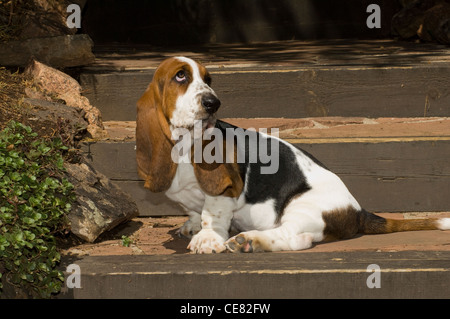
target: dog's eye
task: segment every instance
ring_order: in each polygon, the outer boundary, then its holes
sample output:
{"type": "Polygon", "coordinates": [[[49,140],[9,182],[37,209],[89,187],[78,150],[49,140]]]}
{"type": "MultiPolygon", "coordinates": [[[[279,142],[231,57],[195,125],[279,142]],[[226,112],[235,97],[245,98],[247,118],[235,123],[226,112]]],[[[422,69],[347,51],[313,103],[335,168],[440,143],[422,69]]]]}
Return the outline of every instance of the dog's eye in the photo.
{"type": "Polygon", "coordinates": [[[180,83],[182,83],[186,81],[186,76],[185,72],[181,70],[180,72],[179,70],[175,77],[176,81],[180,83]]]}

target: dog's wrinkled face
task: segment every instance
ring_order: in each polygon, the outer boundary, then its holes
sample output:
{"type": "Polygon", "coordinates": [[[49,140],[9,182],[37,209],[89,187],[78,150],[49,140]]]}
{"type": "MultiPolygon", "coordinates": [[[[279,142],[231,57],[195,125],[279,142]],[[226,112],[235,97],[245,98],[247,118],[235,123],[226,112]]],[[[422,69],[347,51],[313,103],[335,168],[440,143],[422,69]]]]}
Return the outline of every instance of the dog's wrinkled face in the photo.
{"type": "Polygon", "coordinates": [[[163,111],[170,124],[172,129],[177,128],[193,129],[195,121],[202,121],[202,125],[203,129],[214,126],[215,122],[215,117],[214,115],[220,106],[220,101],[211,87],[211,78],[206,68],[191,59],[183,57],[175,57],[164,61],[159,67],[155,73],[154,80],[160,89],[163,111]]]}

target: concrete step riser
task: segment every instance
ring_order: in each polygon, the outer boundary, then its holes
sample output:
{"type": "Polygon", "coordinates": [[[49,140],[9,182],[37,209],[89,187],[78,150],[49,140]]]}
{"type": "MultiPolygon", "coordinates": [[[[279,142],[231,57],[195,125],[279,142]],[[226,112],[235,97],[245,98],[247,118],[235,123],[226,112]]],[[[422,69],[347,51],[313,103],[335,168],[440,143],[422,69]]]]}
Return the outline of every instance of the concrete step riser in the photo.
{"type": "MultiPolygon", "coordinates": [[[[234,70],[215,68],[210,69],[213,79],[213,87],[223,103],[218,113],[219,117],[280,117],[293,118],[323,116],[399,117],[448,116],[450,112],[450,65],[441,66],[389,67],[357,67],[297,68],[255,69],[248,70],[244,68],[234,70]]],[[[93,105],[100,109],[104,120],[112,120],[133,121],[136,116],[136,103],[152,79],[154,70],[145,70],[141,72],[121,72],[100,74],[87,72],[82,74],[80,80],[85,95],[93,105]]]]}

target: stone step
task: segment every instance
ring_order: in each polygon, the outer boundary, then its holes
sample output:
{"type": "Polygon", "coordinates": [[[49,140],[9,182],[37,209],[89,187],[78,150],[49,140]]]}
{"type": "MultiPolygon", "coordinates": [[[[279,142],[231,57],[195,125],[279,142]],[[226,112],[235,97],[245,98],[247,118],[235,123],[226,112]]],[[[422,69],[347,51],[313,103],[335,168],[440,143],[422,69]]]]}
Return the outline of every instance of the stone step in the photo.
{"type": "MultiPolygon", "coordinates": [[[[448,162],[450,155],[450,118],[378,118],[380,119],[328,117],[323,118],[289,119],[223,119],[244,128],[266,128],[270,134],[272,128],[278,128],[280,137],[312,154],[340,177],[363,207],[371,211],[380,212],[426,212],[447,211],[450,206],[450,198],[441,194],[450,187],[450,173],[448,162]]],[[[141,216],[181,215],[185,214],[178,206],[167,200],[163,194],[152,193],[143,188],[143,183],[136,171],[134,131],[136,122],[121,122],[104,122],[111,138],[106,140],[84,143],[82,148],[96,169],[105,174],[133,197],[139,207],[141,216]]]]}
{"type": "Polygon", "coordinates": [[[248,45],[207,45],[199,47],[186,47],[184,51],[163,49],[146,46],[95,46],[96,64],[82,70],[80,80],[85,95],[93,105],[100,109],[104,120],[134,121],[136,114],[136,103],[152,79],[154,71],[161,61],[167,57],[184,55],[202,62],[209,70],[213,79],[213,87],[223,104],[218,113],[220,117],[277,117],[292,118],[325,116],[368,117],[411,117],[448,116],[450,112],[450,50],[448,46],[399,42],[388,40],[330,40],[326,41],[290,41],[263,43],[248,45]]]}

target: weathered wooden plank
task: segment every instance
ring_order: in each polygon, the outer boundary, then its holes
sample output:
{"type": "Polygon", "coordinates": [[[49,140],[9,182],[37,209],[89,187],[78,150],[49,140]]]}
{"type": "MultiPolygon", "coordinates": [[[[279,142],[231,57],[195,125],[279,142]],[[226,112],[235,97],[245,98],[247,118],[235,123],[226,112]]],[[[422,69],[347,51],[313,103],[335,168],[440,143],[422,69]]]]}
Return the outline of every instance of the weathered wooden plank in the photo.
{"type": "Polygon", "coordinates": [[[141,180],[137,173],[136,157],[135,152],[135,141],[129,142],[117,142],[113,143],[107,142],[89,143],[85,143],[81,148],[94,167],[111,179],[117,181],[136,181],[141,180]]]}
{"type": "MultiPolygon", "coordinates": [[[[316,252],[311,251],[239,255],[240,254],[218,254],[206,255],[196,254],[101,256],[77,256],[76,262],[82,270],[81,275],[82,289],[67,289],[75,299],[102,298],[130,298],[138,299],[151,298],[160,299],[152,305],[167,309],[166,316],[170,318],[180,317],[180,309],[187,301],[177,301],[172,299],[194,299],[198,298],[211,299],[284,299],[365,298],[370,299],[379,298],[394,299],[405,298],[418,299],[450,298],[450,292],[448,288],[450,255],[449,251],[428,251],[425,247],[424,251],[386,251],[376,252],[372,250],[360,251],[316,252]],[[381,265],[381,289],[369,289],[366,283],[372,274],[366,270],[370,264],[381,265]],[[173,300],[159,301],[164,298],[173,300]]],[[[271,317],[289,317],[280,315],[279,309],[286,309],[290,313],[298,309],[297,301],[286,303],[278,302],[270,308],[271,317]]],[[[61,270],[65,270],[68,265],[74,262],[74,257],[65,255],[62,259],[61,270]]],[[[409,306],[407,314],[416,310],[409,306]]],[[[218,300],[217,305],[225,304],[218,300]]],[[[444,239],[442,245],[448,244],[444,239]]],[[[403,315],[406,309],[401,309],[403,315]]]]}
{"type": "MultiPolygon", "coordinates": [[[[293,144],[305,150],[317,158],[336,174],[371,175],[389,179],[394,178],[411,177],[450,176],[450,167],[448,163],[450,156],[450,141],[420,141],[404,143],[400,142],[384,143],[357,143],[293,144]]],[[[104,142],[92,143],[83,147],[84,151],[88,153],[93,165],[97,167],[110,178],[116,180],[140,180],[136,171],[135,148],[135,141],[112,143],[104,142]]]]}
{"type": "Polygon", "coordinates": [[[87,97],[92,105],[96,107],[101,111],[103,120],[136,120],[136,103],[142,95],[153,77],[153,71],[147,71],[145,72],[128,72],[120,73],[120,72],[104,74],[95,74],[85,73],[80,75],[80,81],[83,91],[83,95],[87,97]]]}
{"type": "Polygon", "coordinates": [[[293,66],[305,68],[312,67],[326,68],[340,66],[345,67],[410,67],[416,65],[442,65],[450,62],[449,52],[450,48],[432,43],[418,43],[388,39],[368,40],[344,39],[337,39],[301,41],[297,40],[262,42],[247,44],[238,43],[228,44],[220,43],[189,47],[183,46],[181,50],[167,47],[156,47],[150,44],[123,43],[103,44],[96,42],[95,49],[96,61],[82,70],[90,72],[105,73],[115,71],[138,71],[154,69],[167,57],[184,55],[195,59],[206,66],[209,70],[220,67],[222,70],[232,68],[251,68],[255,70],[270,66],[287,68],[293,66]]]}
{"type": "MultiPolygon", "coordinates": [[[[381,180],[376,177],[370,176],[351,176],[339,175],[362,207],[369,211],[378,212],[428,212],[449,211],[449,200],[443,196],[443,190],[449,189],[450,181],[450,177],[437,178],[419,178],[415,179],[411,178],[406,178],[394,180],[381,180]]],[[[115,181],[121,188],[132,196],[138,206],[141,216],[184,215],[183,209],[167,199],[163,193],[155,194],[143,188],[143,182],[135,182],[115,181]]]]}
{"type": "Polygon", "coordinates": [[[392,177],[392,178],[369,175],[365,176],[357,175],[338,174],[361,206],[370,211],[377,212],[429,212],[448,211],[450,206],[450,201],[446,195],[450,190],[450,176],[408,177],[392,177]]]}
{"type": "Polygon", "coordinates": [[[387,117],[441,116],[450,114],[450,67],[444,69],[421,67],[411,68],[317,68],[300,70],[293,72],[280,72],[266,73],[262,72],[248,73],[213,75],[215,89],[224,103],[219,113],[220,117],[284,117],[288,118],[318,116],[342,116],[387,117]]]}
{"type": "Polygon", "coordinates": [[[446,140],[437,140],[433,141],[396,142],[382,143],[349,143],[293,144],[312,154],[328,167],[329,169],[338,174],[369,176],[375,176],[380,179],[430,177],[435,177],[450,176],[450,167],[449,163],[450,153],[450,141],[446,140]]]}
{"type": "MultiPolygon", "coordinates": [[[[293,118],[323,116],[401,117],[432,116],[450,116],[450,65],[444,64],[439,67],[429,66],[399,67],[345,67],[273,69],[229,70],[211,69],[213,80],[213,87],[222,101],[222,106],[218,113],[219,117],[280,117],[293,118]]],[[[94,106],[100,108],[104,120],[135,120],[136,112],[136,103],[152,79],[153,69],[140,72],[122,72],[103,74],[85,73],[81,75],[81,83],[85,94],[94,106]]]]}
{"type": "Polygon", "coordinates": [[[162,193],[153,193],[145,188],[144,187],[144,181],[113,181],[125,192],[131,195],[138,207],[140,216],[165,216],[186,215],[185,211],[176,203],[170,200],[162,193]]]}
{"type": "MultiPolygon", "coordinates": [[[[348,188],[365,208],[372,211],[448,211],[450,207],[450,197],[444,195],[450,192],[450,166],[447,161],[450,156],[450,141],[444,140],[429,141],[378,143],[346,143],[296,144],[300,147],[312,154],[343,179],[348,188]]],[[[119,143],[101,142],[83,146],[85,151],[91,160],[94,167],[124,187],[137,202],[141,209],[141,215],[150,215],[181,214],[159,194],[155,195],[144,189],[141,181],[136,172],[134,141],[119,143]]]]}
{"type": "Polygon", "coordinates": [[[357,143],[295,144],[313,154],[331,170],[340,176],[349,189],[362,206],[371,211],[447,211],[450,207],[450,200],[445,198],[444,194],[450,192],[450,166],[447,161],[450,156],[450,141],[436,141],[397,142],[385,143],[357,143]]]}

